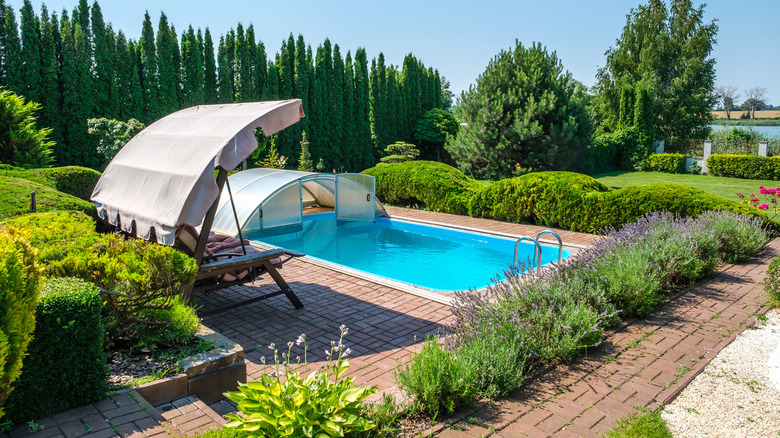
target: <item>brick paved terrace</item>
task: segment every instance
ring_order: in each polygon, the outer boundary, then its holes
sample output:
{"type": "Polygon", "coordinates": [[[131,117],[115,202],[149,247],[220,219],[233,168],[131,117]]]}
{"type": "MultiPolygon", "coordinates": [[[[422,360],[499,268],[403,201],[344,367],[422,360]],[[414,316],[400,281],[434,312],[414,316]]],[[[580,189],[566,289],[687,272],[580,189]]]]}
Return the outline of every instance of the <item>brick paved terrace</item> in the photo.
{"type": "MultiPolygon", "coordinates": [[[[504,400],[483,404],[429,430],[443,437],[596,436],[616,425],[618,419],[636,411],[634,406],[656,406],[670,401],[729,342],[755,320],[757,313],[764,313],[762,280],[769,261],[780,254],[780,240],[774,240],[765,255],[743,264],[723,266],[716,275],[674,297],[649,319],[627,321],[609,334],[608,341],[569,364],[539,370],[526,387],[504,400]]],[[[356,382],[378,386],[381,392],[397,393],[393,380],[393,370],[420,349],[422,341],[452,320],[448,305],[342,273],[295,258],[281,272],[306,307],[297,310],[282,296],[204,316],[203,324],[237,342],[245,349],[249,379],[257,379],[263,369],[261,357],[272,358],[267,345],[272,342],[281,347],[305,332],[309,343],[309,361],[318,367],[343,323],[351,329],[344,342],[353,349],[349,374],[356,377],[356,382]]],[[[53,437],[110,436],[150,437],[160,435],[189,436],[223,424],[220,416],[232,408],[225,402],[209,407],[193,397],[153,408],[130,393],[113,395],[93,405],[71,410],[37,422],[43,429],[33,431],[26,425],[19,426],[0,438],[34,435],[41,438],[53,437]]],[[[534,236],[545,227],[522,225],[436,213],[388,207],[393,216],[488,230],[505,234],[534,236]]],[[[275,289],[273,281],[265,277],[248,286],[239,286],[196,297],[201,315],[252,298],[259,292],[275,289]]],[[[587,245],[596,236],[557,230],[565,243],[587,245]]]]}

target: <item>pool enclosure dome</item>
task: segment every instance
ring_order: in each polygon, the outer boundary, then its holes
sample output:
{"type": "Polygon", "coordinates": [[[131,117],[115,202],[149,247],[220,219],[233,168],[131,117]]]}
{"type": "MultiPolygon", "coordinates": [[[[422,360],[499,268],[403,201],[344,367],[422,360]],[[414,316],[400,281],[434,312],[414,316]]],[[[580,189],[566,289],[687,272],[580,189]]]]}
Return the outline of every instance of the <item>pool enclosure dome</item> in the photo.
{"type": "Polygon", "coordinates": [[[258,231],[278,232],[289,232],[302,227],[303,215],[307,212],[334,211],[335,219],[371,221],[376,217],[387,215],[384,208],[374,195],[375,187],[375,180],[373,176],[358,174],[337,174],[308,172],[267,168],[255,168],[236,173],[228,177],[227,186],[229,193],[222,191],[212,229],[216,233],[237,236],[239,225],[242,233],[258,231]]]}

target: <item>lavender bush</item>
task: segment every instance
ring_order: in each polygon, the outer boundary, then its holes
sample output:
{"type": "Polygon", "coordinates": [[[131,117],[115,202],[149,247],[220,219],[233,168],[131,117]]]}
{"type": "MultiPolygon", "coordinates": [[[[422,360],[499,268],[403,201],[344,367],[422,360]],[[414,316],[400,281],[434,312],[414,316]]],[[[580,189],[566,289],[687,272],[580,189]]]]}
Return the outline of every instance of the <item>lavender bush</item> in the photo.
{"type": "Polygon", "coordinates": [[[745,260],[761,253],[771,239],[771,233],[759,220],[730,212],[722,211],[709,211],[702,214],[698,219],[706,227],[712,230],[713,234],[719,238],[719,252],[721,260],[732,263],[745,260]]]}

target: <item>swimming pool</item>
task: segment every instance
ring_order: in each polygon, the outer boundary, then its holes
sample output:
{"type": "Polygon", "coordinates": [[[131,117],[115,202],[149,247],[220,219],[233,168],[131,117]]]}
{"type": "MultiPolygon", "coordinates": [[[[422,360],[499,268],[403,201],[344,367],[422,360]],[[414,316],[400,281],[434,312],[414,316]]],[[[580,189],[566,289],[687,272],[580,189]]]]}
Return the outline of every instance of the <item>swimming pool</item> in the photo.
{"type": "MultiPolygon", "coordinates": [[[[310,256],[372,274],[438,291],[454,291],[485,287],[512,264],[514,254],[515,240],[377,217],[376,222],[336,221],[331,212],[304,216],[302,230],[279,235],[265,235],[261,232],[252,232],[245,234],[245,238],[305,253],[310,256]]],[[[558,259],[558,247],[542,245],[542,265],[558,259]]],[[[534,244],[522,241],[518,251],[518,260],[524,261],[533,257],[534,244]]],[[[568,257],[571,253],[564,248],[563,257],[568,257]]]]}

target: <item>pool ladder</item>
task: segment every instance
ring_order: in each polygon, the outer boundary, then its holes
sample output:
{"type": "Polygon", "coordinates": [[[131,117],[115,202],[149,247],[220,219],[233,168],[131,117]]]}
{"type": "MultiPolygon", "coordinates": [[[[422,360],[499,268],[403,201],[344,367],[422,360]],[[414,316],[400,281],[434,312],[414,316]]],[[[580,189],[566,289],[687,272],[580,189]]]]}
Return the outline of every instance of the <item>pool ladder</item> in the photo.
{"type": "Polygon", "coordinates": [[[524,241],[529,241],[534,243],[535,247],[536,259],[538,256],[537,271],[541,271],[542,261],[542,249],[538,239],[543,235],[550,234],[555,237],[558,242],[559,251],[558,258],[558,263],[560,263],[562,256],[562,240],[558,234],[551,230],[543,230],[535,238],[528,236],[522,236],[518,238],[515,245],[513,266],[517,264],[517,255],[520,243],[524,241]]]}

